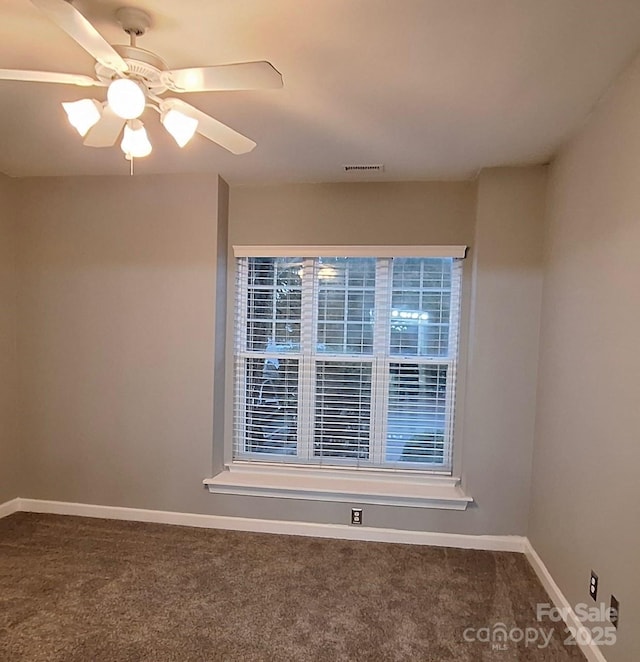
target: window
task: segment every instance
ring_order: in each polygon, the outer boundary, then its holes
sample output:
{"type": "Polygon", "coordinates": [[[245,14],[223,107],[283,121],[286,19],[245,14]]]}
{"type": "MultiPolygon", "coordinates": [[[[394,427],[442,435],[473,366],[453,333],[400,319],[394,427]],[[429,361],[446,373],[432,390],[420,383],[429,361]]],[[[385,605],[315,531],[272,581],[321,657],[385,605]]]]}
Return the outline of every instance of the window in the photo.
{"type": "Polygon", "coordinates": [[[237,257],[237,297],[235,327],[234,459],[285,463],[376,468],[405,468],[450,473],[451,467],[462,261],[464,249],[435,257],[389,257],[313,255],[301,256],[259,255],[255,247],[249,256],[237,257]]]}

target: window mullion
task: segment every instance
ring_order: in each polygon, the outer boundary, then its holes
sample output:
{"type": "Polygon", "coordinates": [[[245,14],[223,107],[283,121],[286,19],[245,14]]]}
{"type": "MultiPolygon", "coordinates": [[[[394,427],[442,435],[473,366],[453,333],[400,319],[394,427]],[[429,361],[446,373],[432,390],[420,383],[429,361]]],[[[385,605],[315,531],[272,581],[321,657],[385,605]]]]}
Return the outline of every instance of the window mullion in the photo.
{"type": "Polygon", "coordinates": [[[390,276],[391,260],[387,258],[379,258],[376,262],[376,278],[374,328],[371,405],[370,452],[370,461],[377,465],[384,463],[386,452],[388,401],[389,359],[391,294],[391,283],[390,276]]]}
{"type": "Polygon", "coordinates": [[[315,302],[317,298],[317,292],[315,260],[311,258],[305,258],[303,262],[301,313],[301,330],[300,345],[301,351],[299,372],[298,415],[297,429],[298,447],[298,457],[304,461],[311,461],[313,457],[313,450],[315,407],[315,371],[316,323],[315,302]]]}

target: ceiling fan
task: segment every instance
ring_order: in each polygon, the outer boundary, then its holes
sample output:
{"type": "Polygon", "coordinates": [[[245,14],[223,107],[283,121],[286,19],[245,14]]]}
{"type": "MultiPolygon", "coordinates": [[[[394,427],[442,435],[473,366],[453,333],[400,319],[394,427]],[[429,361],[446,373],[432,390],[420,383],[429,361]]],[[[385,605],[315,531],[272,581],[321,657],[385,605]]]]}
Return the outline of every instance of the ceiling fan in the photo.
{"type": "Polygon", "coordinates": [[[247,153],[257,146],[255,142],[179,98],[161,97],[167,90],[176,93],[214,91],[273,89],[283,87],[282,75],[268,62],[262,61],[170,70],[162,59],[154,53],[137,47],[136,38],[145,34],[151,23],[149,15],[141,9],[126,7],[117,10],[116,17],[123,29],[130,37],[130,45],[110,45],[81,12],[71,4],[71,0],[32,0],[30,1],[96,59],[95,78],[86,75],[37,71],[0,69],[0,80],[7,80],[74,85],[84,87],[107,87],[107,102],[89,98],[62,104],[70,122],[83,137],[85,145],[95,147],[112,147],[124,129],[121,148],[128,160],[148,155],[152,148],[140,117],[147,106],[159,113],[161,122],[180,147],[184,146],[196,132],[235,154],[247,153]]]}

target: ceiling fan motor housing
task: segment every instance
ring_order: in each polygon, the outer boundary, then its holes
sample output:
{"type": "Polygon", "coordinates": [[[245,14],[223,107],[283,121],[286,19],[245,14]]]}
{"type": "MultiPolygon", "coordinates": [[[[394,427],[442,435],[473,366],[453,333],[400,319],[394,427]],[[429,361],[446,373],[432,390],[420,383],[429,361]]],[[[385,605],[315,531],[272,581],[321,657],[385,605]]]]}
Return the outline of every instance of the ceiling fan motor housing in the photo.
{"type": "MultiPolygon", "coordinates": [[[[113,47],[120,56],[124,59],[128,66],[127,76],[142,83],[151,93],[157,95],[163,93],[168,89],[162,80],[162,72],[167,69],[166,63],[154,53],[133,46],[123,45],[114,45],[113,47]]],[[[108,85],[118,75],[111,69],[97,62],[95,68],[98,79],[108,85]]]]}
{"type": "MultiPolygon", "coordinates": [[[[125,32],[130,35],[132,41],[131,45],[113,45],[114,50],[121,56],[128,66],[125,76],[141,83],[150,93],[155,95],[163,93],[168,89],[161,79],[161,72],[167,70],[167,65],[162,59],[152,52],[139,48],[135,44],[135,38],[144,35],[146,31],[151,25],[151,18],[146,12],[138,8],[122,7],[116,11],[116,17],[125,32]]],[[[122,76],[108,67],[97,62],[95,68],[97,77],[102,83],[109,84],[114,78],[122,76]]]]}

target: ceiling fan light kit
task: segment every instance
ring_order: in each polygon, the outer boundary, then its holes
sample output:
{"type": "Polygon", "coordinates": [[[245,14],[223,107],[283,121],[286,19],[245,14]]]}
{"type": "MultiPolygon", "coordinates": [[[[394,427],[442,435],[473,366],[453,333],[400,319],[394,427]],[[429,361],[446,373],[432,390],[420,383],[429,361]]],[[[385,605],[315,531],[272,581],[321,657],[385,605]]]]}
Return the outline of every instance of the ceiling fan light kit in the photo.
{"type": "Polygon", "coordinates": [[[67,0],[32,0],[30,1],[96,59],[96,79],[80,74],[0,69],[0,80],[5,80],[101,87],[107,87],[107,101],[103,103],[89,98],[62,104],[69,121],[84,139],[84,144],[93,147],[112,147],[124,131],[121,147],[127,159],[141,158],[151,153],[152,147],[143,124],[139,119],[147,107],[156,110],[164,127],[180,147],[184,147],[196,132],[234,154],[248,153],[256,146],[255,142],[195,107],[179,99],[159,96],[170,90],[174,93],[274,89],[283,87],[282,75],[268,62],[264,61],[170,70],[160,57],[136,46],[136,38],[143,35],[152,23],[148,13],[136,8],[120,8],[115,15],[130,39],[130,45],[110,45],[87,19],[67,0]]]}
{"type": "Polygon", "coordinates": [[[146,95],[139,83],[132,79],[128,78],[120,78],[112,81],[108,87],[107,98],[110,107],[117,116],[123,119],[128,120],[137,118],[143,113],[146,103],[146,95]]]}
{"type": "Polygon", "coordinates": [[[103,105],[94,99],[83,99],[75,102],[65,102],[61,104],[67,115],[69,122],[78,132],[83,138],[91,128],[101,120],[103,105]]]}
{"type": "Polygon", "coordinates": [[[198,127],[198,123],[197,119],[189,117],[174,108],[170,108],[162,112],[161,117],[161,121],[166,130],[170,133],[180,148],[184,147],[191,139],[194,135],[198,127]]]}
{"type": "Polygon", "coordinates": [[[152,146],[148,138],[148,136],[143,124],[139,119],[133,119],[128,121],[124,128],[124,135],[121,144],[121,148],[125,155],[129,160],[132,158],[142,158],[149,155],[152,150],[152,146]]]}

